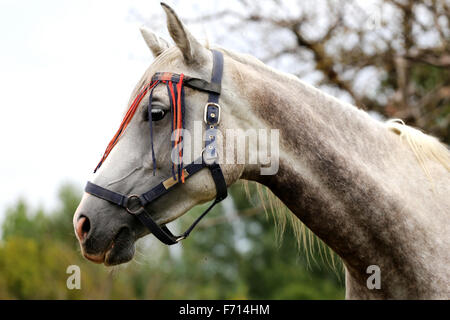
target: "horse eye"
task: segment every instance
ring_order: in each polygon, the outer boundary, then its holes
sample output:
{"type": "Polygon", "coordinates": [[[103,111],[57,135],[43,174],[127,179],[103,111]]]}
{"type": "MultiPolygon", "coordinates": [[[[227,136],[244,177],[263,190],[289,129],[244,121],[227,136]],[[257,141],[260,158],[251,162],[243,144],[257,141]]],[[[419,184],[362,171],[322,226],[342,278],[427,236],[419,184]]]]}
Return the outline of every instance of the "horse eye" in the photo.
{"type": "MultiPolygon", "coordinates": [[[[163,119],[166,113],[163,109],[155,108],[151,110],[152,114],[152,120],[154,121],[158,121],[163,119]]],[[[149,120],[148,111],[145,112],[144,120],[147,121],[149,120]]]]}

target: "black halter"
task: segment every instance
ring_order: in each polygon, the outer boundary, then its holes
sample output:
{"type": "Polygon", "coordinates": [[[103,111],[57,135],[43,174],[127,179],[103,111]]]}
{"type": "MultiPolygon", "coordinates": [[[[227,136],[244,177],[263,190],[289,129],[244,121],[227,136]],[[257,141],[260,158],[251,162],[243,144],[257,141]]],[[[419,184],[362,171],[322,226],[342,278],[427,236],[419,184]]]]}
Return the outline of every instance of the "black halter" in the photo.
{"type": "MultiPolygon", "coordinates": [[[[186,238],[202,218],[218,203],[227,197],[227,186],[220,165],[217,163],[218,157],[216,150],[216,145],[217,127],[220,121],[220,106],[218,103],[221,90],[221,81],[223,73],[223,55],[219,51],[211,50],[213,54],[213,65],[211,81],[209,82],[198,78],[184,77],[183,84],[192,88],[209,93],[204,113],[204,121],[207,127],[206,129],[205,148],[201,157],[183,168],[171,177],[163,181],[148,191],[140,195],[123,195],[105,188],[88,181],[84,191],[118,206],[125,208],[127,212],[133,215],[143,224],[162,242],[168,245],[172,245],[186,238]],[[150,214],[144,207],[170,191],[176,185],[181,181],[181,172],[184,176],[184,179],[187,179],[204,168],[208,168],[215,184],[216,190],[216,198],[211,204],[193,223],[184,233],[178,236],[173,235],[166,226],[159,226],[153,219],[150,214]]],[[[166,77],[173,77],[173,80],[179,80],[180,75],[164,73],[156,73],[153,78],[157,80],[166,77]]],[[[149,121],[151,126],[152,119],[150,117],[149,121]]],[[[151,97],[149,107],[151,108],[151,97]]]]}

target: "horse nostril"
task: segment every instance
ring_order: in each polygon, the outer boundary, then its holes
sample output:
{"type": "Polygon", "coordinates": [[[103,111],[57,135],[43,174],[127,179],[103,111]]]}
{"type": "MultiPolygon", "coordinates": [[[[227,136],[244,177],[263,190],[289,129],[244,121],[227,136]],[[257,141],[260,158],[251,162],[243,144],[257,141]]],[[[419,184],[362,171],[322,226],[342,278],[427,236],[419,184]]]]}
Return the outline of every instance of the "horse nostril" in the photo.
{"type": "Polygon", "coordinates": [[[80,216],[77,223],[76,230],[79,240],[82,241],[85,239],[90,229],[90,223],[89,219],[85,216],[80,216]]]}

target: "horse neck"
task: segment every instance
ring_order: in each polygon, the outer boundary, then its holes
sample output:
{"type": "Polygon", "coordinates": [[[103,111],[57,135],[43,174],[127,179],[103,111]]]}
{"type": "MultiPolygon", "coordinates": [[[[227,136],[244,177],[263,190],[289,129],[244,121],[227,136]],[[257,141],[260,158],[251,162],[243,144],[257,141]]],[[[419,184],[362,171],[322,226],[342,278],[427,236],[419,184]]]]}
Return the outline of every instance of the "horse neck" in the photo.
{"type": "MultiPolygon", "coordinates": [[[[425,280],[446,281],[440,276],[433,275],[431,263],[436,262],[436,254],[441,248],[438,238],[442,232],[429,223],[431,212],[441,210],[433,202],[432,188],[409,148],[403,144],[397,135],[387,130],[383,123],[375,120],[365,113],[291,77],[268,70],[248,70],[240,88],[249,98],[249,113],[268,128],[280,129],[280,160],[278,173],[271,176],[262,176],[252,168],[244,172],[243,178],[257,181],[267,186],[306,225],[342,258],[348,271],[348,280],[354,279],[353,291],[358,291],[358,297],[366,295],[374,297],[423,296],[424,293],[410,291],[431,290],[425,280]],[[366,287],[367,269],[371,265],[378,265],[384,273],[384,289],[370,292],[366,287]],[[423,281],[419,286],[410,286],[417,281],[423,281]],[[409,286],[408,292],[401,291],[409,286]]],[[[444,217],[437,217],[441,223],[446,224],[444,217]]]]}

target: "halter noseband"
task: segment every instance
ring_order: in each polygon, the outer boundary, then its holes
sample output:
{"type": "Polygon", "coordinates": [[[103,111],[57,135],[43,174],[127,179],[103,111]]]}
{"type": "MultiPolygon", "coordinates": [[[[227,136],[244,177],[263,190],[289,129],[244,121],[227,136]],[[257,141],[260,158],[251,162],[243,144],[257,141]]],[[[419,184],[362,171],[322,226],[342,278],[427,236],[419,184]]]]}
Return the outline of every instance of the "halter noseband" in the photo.
{"type": "Polygon", "coordinates": [[[220,121],[220,105],[218,104],[221,90],[221,83],[223,72],[223,56],[221,52],[211,49],[213,56],[213,68],[210,82],[200,79],[172,73],[157,73],[152,77],[152,81],[138,94],[124,118],[118,131],[111,141],[94,172],[99,168],[121,136],[136,111],[138,106],[146,93],[150,91],[148,108],[151,144],[152,148],[153,170],[157,169],[153,146],[153,135],[151,105],[153,89],[159,84],[164,82],[167,86],[173,115],[172,130],[179,130],[184,128],[184,86],[208,93],[208,101],[205,106],[204,117],[206,128],[205,148],[200,158],[190,164],[183,167],[182,159],[183,153],[181,139],[175,139],[172,146],[176,149],[181,161],[177,166],[176,172],[172,166],[172,177],[166,179],[148,191],[140,195],[125,195],[112,191],[88,181],[84,191],[88,193],[125,209],[143,224],[162,242],[168,245],[172,245],[186,238],[202,218],[218,203],[227,197],[227,187],[221,167],[217,162],[218,157],[216,147],[217,127],[220,121]],[[204,168],[209,169],[216,188],[216,198],[210,205],[193,223],[184,233],[178,236],[173,235],[166,226],[159,226],[153,219],[145,207],[171,190],[177,184],[184,181],[204,168]],[[172,87],[175,82],[176,88],[172,87]]]}

